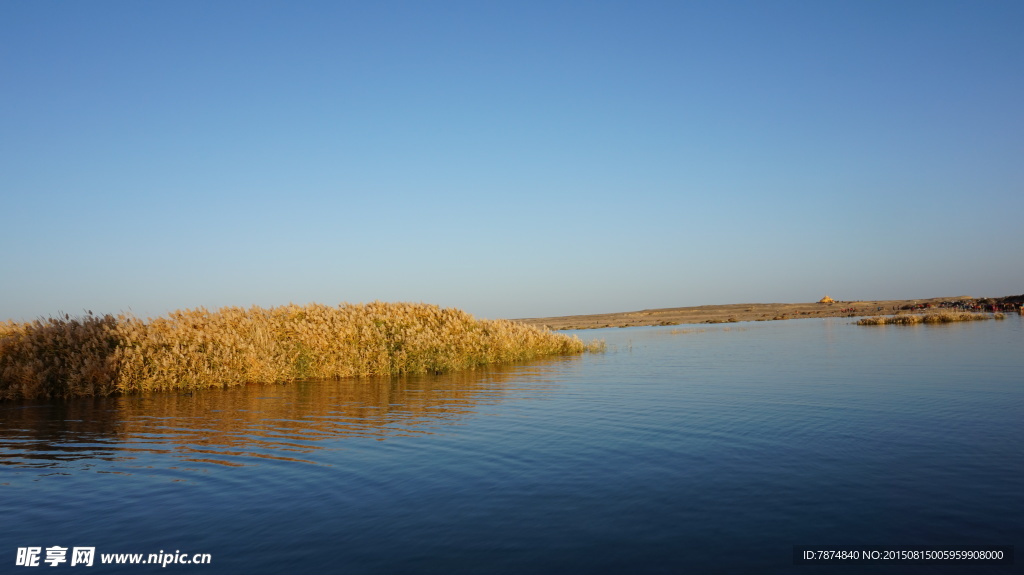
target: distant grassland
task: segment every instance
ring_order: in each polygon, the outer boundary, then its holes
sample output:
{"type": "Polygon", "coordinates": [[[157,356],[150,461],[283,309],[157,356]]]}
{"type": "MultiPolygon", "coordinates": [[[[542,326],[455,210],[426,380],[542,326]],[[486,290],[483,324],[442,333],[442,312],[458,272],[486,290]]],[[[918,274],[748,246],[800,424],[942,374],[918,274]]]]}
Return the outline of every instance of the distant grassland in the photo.
{"type": "Polygon", "coordinates": [[[964,312],[943,312],[939,313],[917,314],[886,316],[878,316],[857,320],[856,325],[901,325],[932,324],[993,319],[1002,319],[1006,317],[1001,313],[992,314],[964,312]]]}
{"type": "Polygon", "coordinates": [[[128,314],[40,319],[29,323],[0,322],[0,398],[64,397],[139,393],[158,390],[185,390],[236,385],[251,382],[281,382],[312,378],[329,378],[443,372],[528,360],[544,356],[603,350],[603,342],[583,343],[579,338],[507,320],[478,320],[463,311],[426,304],[374,303],[333,307],[320,305],[239,308],[230,307],[211,312],[204,309],[177,311],[163,317],[144,321],[128,314]]]}

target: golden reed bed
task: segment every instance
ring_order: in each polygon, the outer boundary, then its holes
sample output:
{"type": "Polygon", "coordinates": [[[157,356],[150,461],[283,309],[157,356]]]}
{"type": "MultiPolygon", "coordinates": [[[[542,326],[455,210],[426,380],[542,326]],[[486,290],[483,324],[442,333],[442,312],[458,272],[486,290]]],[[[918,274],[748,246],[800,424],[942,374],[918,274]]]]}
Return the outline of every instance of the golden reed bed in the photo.
{"type": "Polygon", "coordinates": [[[602,342],[583,343],[579,338],[507,320],[478,320],[463,311],[424,304],[374,302],[360,305],[291,305],[267,309],[230,307],[211,312],[203,308],[174,312],[165,317],[144,321],[128,314],[40,319],[29,323],[0,322],[0,398],[64,397],[119,394],[229,386],[252,382],[281,382],[305,379],[443,372],[533,359],[558,354],[575,354],[603,349],[602,342]]]}
{"type": "Polygon", "coordinates": [[[1005,319],[1004,314],[1000,313],[993,314],[964,312],[942,312],[938,313],[896,315],[892,316],[878,316],[857,320],[856,325],[903,325],[932,324],[993,319],[1005,319]]]}

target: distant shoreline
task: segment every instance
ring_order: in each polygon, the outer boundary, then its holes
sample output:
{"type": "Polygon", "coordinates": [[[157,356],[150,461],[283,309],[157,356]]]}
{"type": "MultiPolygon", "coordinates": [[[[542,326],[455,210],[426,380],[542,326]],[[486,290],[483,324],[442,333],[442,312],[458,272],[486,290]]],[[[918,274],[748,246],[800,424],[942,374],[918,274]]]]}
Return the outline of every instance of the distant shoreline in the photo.
{"type": "Polygon", "coordinates": [[[808,318],[843,317],[857,317],[933,311],[937,308],[952,307],[958,304],[979,306],[981,311],[988,311],[989,306],[996,306],[1003,311],[1018,311],[1024,299],[1023,295],[998,298],[971,298],[966,296],[905,300],[879,300],[837,301],[830,303],[738,304],[652,309],[615,313],[536,318],[523,318],[515,320],[527,324],[554,330],[593,329],[609,327],[625,327],[780,320],[808,318]]]}

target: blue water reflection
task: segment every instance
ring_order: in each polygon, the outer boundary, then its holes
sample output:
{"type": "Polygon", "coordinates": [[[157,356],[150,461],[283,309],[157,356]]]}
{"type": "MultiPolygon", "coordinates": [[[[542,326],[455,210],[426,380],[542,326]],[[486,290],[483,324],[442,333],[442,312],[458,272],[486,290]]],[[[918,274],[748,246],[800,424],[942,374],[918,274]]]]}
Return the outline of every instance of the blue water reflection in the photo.
{"type": "MultiPolygon", "coordinates": [[[[289,570],[355,573],[604,572],[790,572],[793,544],[1019,544],[1024,533],[1021,442],[1024,437],[1024,388],[1020,317],[997,322],[905,327],[855,327],[843,319],[596,330],[580,335],[607,339],[609,352],[457,375],[262,386],[179,395],[0,405],[0,493],[7,511],[0,539],[12,563],[17,546],[92,545],[100,551],[149,553],[164,550],[212,553],[213,566],[170,566],[191,571],[273,573],[289,570]]],[[[935,572],[935,567],[854,567],[859,572],[935,572]]],[[[801,573],[831,572],[825,567],[800,566],[801,573]]]]}

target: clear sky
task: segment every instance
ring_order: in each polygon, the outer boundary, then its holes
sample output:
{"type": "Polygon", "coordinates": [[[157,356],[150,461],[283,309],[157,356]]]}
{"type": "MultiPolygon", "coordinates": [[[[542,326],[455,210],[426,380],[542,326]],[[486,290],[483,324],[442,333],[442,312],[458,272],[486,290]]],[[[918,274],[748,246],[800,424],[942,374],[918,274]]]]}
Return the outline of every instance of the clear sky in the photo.
{"type": "Polygon", "coordinates": [[[815,301],[826,294],[841,300],[1024,294],[1024,3],[1017,1],[908,2],[538,1],[98,1],[0,0],[0,321],[69,313],[130,311],[144,318],[178,308],[409,300],[458,307],[481,317],[533,317],[723,303],[815,301]]]}

